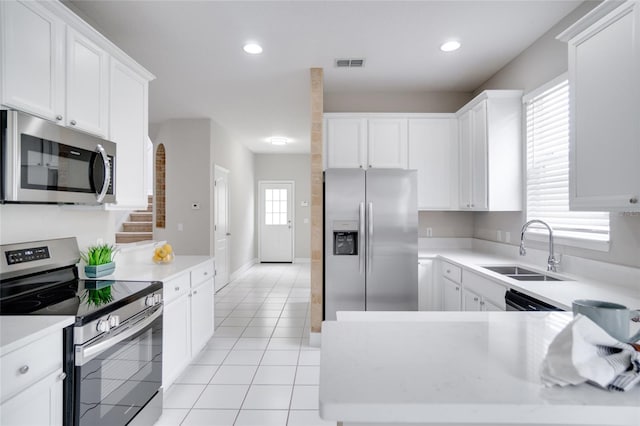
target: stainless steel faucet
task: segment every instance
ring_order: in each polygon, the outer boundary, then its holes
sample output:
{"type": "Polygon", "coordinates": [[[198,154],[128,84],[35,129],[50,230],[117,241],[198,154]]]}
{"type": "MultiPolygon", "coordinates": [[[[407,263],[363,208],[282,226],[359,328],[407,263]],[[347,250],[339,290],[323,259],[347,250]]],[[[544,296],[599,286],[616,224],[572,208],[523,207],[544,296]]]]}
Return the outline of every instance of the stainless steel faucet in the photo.
{"type": "Polygon", "coordinates": [[[546,222],[536,219],[534,219],[529,221],[524,224],[521,230],[521,240],[519,252],[520,255],[523,256],[527,253],[524,244],[524,239],[525,233],[527,229],[531,224],[536,223],[540,224],[544,226],[548,229],[549,235],[549,251],[547,265],[547,271],[557,272],[557,265],[561,262],[555,258],[554,251],[553,229],[546,222]]]}

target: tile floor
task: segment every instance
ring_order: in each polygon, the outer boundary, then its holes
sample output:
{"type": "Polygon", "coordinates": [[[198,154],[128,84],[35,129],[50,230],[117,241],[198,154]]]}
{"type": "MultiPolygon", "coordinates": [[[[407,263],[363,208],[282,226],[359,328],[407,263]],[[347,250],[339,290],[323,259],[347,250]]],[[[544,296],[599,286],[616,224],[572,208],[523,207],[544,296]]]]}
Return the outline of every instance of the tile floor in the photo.
{"type": "Polygon", "coordinates": [[[309,316],[310,276],[308,264],[258,264],[216,294],[215,305],[216,331],[205,348],[166,392],[163,413],[156,425],[211,426],[218,425],[233,426],[297,426],[336,425],[320,419],[318,413],[318,394],[320,349],[309,346],[309,316]]]}

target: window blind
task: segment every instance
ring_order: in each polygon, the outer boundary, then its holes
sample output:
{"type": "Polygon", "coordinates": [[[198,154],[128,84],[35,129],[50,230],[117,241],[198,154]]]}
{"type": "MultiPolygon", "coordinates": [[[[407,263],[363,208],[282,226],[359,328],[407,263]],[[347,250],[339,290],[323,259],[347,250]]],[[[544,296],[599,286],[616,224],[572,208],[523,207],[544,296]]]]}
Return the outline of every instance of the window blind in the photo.
{"type": "Polygon", "coordinates": [[[525,99],[527,158],[526,200],[527,204],[527,220],[540,219],[546,221],[561,236],[603,241],[609,241],[609,212],[583,212],[569,211],[569,85],[567,79],[555,82],[535,95],[525,99]]]}

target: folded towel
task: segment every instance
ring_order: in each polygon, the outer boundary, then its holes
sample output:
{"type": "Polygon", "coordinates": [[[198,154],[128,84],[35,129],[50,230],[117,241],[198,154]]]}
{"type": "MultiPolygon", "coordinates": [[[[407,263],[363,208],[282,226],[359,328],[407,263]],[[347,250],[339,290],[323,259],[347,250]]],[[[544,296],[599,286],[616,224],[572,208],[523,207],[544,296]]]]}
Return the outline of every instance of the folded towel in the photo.
{"type": "Polygon", "coordinates": [[[563,386],[580,384],[588,381],[610,390],[627,391],[640,381],[640,353],[635,350],[634,346],[619,341],[611,336],[586,316],[579,314],[553,340],[543,361],[541,371],[542,383],[546,386],[558,385],[563,386]]]}

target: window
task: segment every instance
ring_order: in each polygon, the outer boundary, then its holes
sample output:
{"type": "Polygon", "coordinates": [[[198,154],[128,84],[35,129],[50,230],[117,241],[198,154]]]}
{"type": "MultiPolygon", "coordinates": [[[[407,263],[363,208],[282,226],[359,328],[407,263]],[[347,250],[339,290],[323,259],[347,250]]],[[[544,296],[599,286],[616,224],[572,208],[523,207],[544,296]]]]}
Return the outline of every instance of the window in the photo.
{"type": "Polygon", "coordinates": [[[265,225],[287,225],[287,189],[265,189],[265,225]]]}
{"type": "MultiPolygon", "coordinates": [[[[566,76],[561,76],[544,86],[525,96],[527,165],[526,186],[527,220],[540,219],[549,223],[559,237],[564,237],[573,240],[609,242],[609,212],[585,212],[569,211],[569,84],[566,76]]],[[[575,243],[571,245],[588,246],[575,243]]]]}

